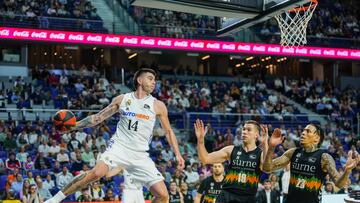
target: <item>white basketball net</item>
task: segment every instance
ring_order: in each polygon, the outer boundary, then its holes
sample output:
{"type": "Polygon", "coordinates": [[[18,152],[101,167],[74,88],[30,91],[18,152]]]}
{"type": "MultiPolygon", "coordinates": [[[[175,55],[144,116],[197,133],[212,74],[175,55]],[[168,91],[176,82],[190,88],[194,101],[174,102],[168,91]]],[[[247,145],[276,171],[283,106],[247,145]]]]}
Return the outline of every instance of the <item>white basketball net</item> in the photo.
{"type": "Polygon", "coordinates": [[[281,39],[280,44],[284,46],[299,46],[307,44],[306,33],[308,23],[312,16],[317,5],[317,2],[312,0],[308,3],[295,9],[285,12],[275,16],[276,19],[280,28],[281,34],[281,39]]]}

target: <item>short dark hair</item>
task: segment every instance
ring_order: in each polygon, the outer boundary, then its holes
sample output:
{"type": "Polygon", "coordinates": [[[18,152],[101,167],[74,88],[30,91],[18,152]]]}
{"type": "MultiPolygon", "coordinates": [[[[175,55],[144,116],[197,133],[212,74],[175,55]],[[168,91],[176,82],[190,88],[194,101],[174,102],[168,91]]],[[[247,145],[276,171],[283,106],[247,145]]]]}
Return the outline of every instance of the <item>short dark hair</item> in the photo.
{"type": "Polygon", "coordinates": [[[316,130],[315,133],[319,135],[320,136],[320,140],[318,144],[319,147],[322,143],[324,139],[325,135],[324,136],[324,131],[321,127],[320,125],[313,123],[308,124],[314,126],[316,130]]]}
{"type": "Polygon", "coordinates": [[[146,73],[150,73],[154,75],[156,78],[156,74],[155,70],[148,68],[142,68],[138,70],[137,70],[134,75],[133,80],[134,89],[136,90],[138,86],[138,81],[137,83],[138,76],[139,78],[142,74],[146,73]]]}
{"type": "Polygon", "coordinates": [[[263,185],[264,184],[267,182],[271,183],[272,182],[268,179],[266,179],[263,181],[263,185]]]}
{"type": "Polygon", "coordinates": [[[255,126],[259,132],[260,135],[261,130],[261,126],[260,125],[257,121],[253,120],[249,120],[244,123],[246,124],[251,124],[255,125],[255,126]]]}

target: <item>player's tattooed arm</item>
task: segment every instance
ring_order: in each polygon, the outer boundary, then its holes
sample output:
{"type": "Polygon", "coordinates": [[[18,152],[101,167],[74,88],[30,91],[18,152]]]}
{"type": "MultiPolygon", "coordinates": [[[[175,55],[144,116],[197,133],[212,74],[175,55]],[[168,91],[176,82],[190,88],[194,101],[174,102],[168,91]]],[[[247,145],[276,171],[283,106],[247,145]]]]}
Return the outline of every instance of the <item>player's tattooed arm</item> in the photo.
{"type": "Polygon", "coordinates": [[[353,168],[355,168],[358,164],[360,160],[360,156],[356,151],[354,154],[354,158],[353,156],[353,152],[349,150],[348,159],[344,168],[345,168],[344,173],[340,174],[336,169],[335,161],[334,160],[329,154],[325,153],[322,155],[321,164],[322,170],[326,173],[328,173],[333,180],[336,186],[340,188],[343,188],[348,182],[349,177],[353,168]]]}
{"type": "Polygon", "coordinates": [[[275,147],[269,147],[268,151],[266,155],[265,160],[262,167],[264,172],[270,173],[279,169],[284,168],[289,164],[292,156],[296,148],[293,148],[288,150],[281,156],[277,158],[273,159],[273,155],[274,153],[275,147]]]}
{"type": "Polygon", "coordinates": [[[123,95],[121,95],[113,99],[113,101],[105,108],[96,114],[88,116],[85,118],[76,123],[76,125],[75,129],[79,129],[83,128],[92,127],[97,125],[102,122],[116,113],[117,113],[123,97],[123,95]]]}
{"type": "Polygon", "coordinates": [[[72,181],[63,187],[62,192],[66,195],[72,194],[73,193],[87,186],[87,183],[86,185],[82,185],[78,183],[83,180],[86,176],[87,173],[82,173],[78,175],[77,175],[72,181]]]}

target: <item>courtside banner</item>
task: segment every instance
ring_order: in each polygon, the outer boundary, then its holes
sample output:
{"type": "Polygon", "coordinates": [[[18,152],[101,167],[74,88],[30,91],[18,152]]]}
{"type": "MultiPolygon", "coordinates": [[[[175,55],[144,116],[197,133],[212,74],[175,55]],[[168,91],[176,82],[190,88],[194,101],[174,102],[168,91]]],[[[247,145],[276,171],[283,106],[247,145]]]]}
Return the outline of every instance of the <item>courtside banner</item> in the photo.
{"type": "Polygon", "coordinates": [[[274,44],[262,44],[235,42],[216,41],[168,38],[163,38],[143,36],[105,34],[76,32],[71,32],[55,30],[48,30],[21,28],[16,28],[0,27],[0,39],[22,40],[29,41],[39,41],[59,43],[76,44],[106,45],[110,46],[131,47],[145,48],[183,50],[195,51],[218,52],[229,53],[233,54],[238,53],[264,55],[275,55],[299,57],[313,57],[324,58],[343,59],[360,60],[360,50],[319,47],[285,47],[274,44]]]}

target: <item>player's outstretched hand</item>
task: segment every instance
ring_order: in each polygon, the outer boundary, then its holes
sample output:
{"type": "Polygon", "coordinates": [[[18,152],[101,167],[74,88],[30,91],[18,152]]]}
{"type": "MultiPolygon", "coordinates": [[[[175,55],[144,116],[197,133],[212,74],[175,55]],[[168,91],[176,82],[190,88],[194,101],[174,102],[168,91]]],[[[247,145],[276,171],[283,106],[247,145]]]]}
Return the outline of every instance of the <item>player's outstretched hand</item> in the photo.
{"type": "Polygon", "coordinates": [[[346,171],[350,171],[358,165],[360,161],[360,156],[358,152],[356,151],[350,150],[348,153],[348,158],[346,163],[345,168],[346,171]]]}
{"type": "Polygon", "coordinates": [[[184,169],[185,165],[185,162],[182,156],[181,155],[177,155],[176,158],[179,170],[180,169],[184,169]]]}
{"type": "Polygon", "coordinates": [[[269,143],[270,147],[275,147],[280,144],[282,144],[283,140],[284,142],[285,137],[282,136],[281,131],[279,128],[276,128],[273,132],[270,138],[270,142],[269,143]]]}
{"type": "Polygon", "coordinates": [[[261,133],[259,139],[260,142],[262,146],[266,146],[264,145],[267,144],[269,137],[268,133],[268,129],[267,125],[261,125],[261,133]]]}
{"type": "Polygon", "coordinates": [[[207,130],[205,129],[204,124],[202,120],[197,119],[195,123],[194,124],[195,133],[198,140],[198,141],[202,141],[204,138],[207,130]]]}

